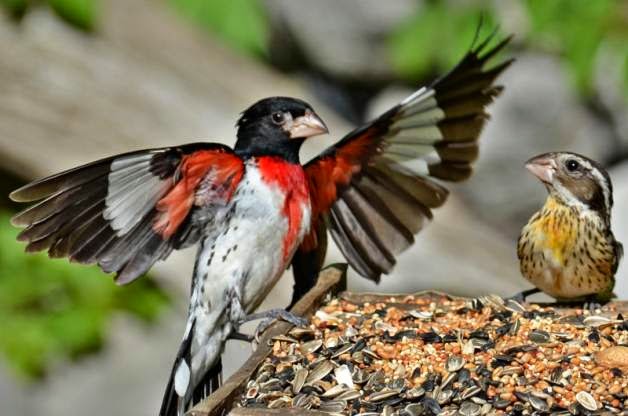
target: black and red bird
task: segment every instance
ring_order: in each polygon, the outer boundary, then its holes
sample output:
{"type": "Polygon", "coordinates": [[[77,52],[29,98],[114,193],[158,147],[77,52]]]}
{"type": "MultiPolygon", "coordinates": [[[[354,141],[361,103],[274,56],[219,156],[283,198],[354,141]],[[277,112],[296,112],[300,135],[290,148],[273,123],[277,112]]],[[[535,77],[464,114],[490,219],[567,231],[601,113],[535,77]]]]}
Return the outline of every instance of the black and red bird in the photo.
{"type": "Polygon", "coordinates": [[[220,367],[220,355],[226,340],[259,305],[288,266],[294,264],[296,298],[312,285],[324,258],[328,230],[351,266],[362,276],[375,280],[392,270],[397,255],[412,244],[415,236],[432,216],[431,210],[443,204],[449,192],[437,180],[459,181],[468,177],[478,153],[478,138],[488,116],[484,108],[502,91],[493,81],[512,61],[505,61],[489,69],[484,66],[507,42],[508,38],[489,49],[488,39],[472,48],[452,71],[427,87],[423,87],[373,121],[353,131],[305,165],[299,162],[299,150],[305,139],[328,131],[308,103],[293,98],[275,97],[261,100],[243,112],[237,124],[237,139],[234,149],[216,143],[197,143],[173,147],[137,151],[107,158],[28,184],[10,195],[14,201],[36,203],[13,218],[13,224],[26,227],[19,235],[28,252],[47,250],[51,257],[66,257],[81,263],[96,263],[106,272],[115,272],[118,284],[129,283],[146,272],[156,261],[165,259],[171,251],[195,244],[199,246],[193,278],[187,325],[162,406],[161,415],[180,414],[196,400],[197,394],[213,390],[220,367]]]}

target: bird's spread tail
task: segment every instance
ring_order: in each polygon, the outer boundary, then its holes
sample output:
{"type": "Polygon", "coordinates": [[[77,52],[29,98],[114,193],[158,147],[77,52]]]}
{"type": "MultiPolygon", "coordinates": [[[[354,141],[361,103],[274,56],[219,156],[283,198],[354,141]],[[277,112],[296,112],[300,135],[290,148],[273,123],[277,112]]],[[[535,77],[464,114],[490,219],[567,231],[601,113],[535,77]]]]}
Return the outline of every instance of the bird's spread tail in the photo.
{"type": "Polygon", "coordinates": [[[192,373],[192,341],[195,331],[196,321],[195,319],[187,329],[184,338],[179,348],[169,379],[164,395],[160,411],[158,416],[183,416],[187,410],[200,401],[207,397],[221,386],[222,364],[219,356],[207,370],[203,370],[203,375],[201,376],[192,373]]]}
{"type": "Polygon", "coordinates": [[[204,376],[197,385],[192,395],[192,400],[190,404],[195,404],[203,400],[219,388],[222,383],[222,364],[220,359],[206,372],[204,376]]]}
{"type": "Polygon", "coordinates": [[[191,350],[191,343],[195,324],[193,323],[187,330],[176,357],[163,398],[159,416],[173,416],[182,415],[186,409],[186,394],[187,386],[191,380],[190,364],[191,350]]]}
{"type": "Polygon", "coordinates": [[[181,361],[176,361],[165,392],[159,416],[183,416],[185,412],[190,407],[204,399],[218,389],[222,383],[222,364],[220,358],[207,372],[204,377],[199,383],[195,389],[190,401],[185,398],[178,395],[175,389],[175,384],[176,370],[181,361]]]}

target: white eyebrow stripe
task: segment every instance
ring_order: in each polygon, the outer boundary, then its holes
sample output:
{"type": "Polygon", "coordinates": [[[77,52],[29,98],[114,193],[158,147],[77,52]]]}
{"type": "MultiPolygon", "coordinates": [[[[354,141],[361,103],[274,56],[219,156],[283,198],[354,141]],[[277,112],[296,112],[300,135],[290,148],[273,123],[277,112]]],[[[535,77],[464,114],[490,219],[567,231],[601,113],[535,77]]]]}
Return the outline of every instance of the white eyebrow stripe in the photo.
{"type": "Polygon", "coordinates": [[[605,204],[606,210],[610,216],[610,210],[612,206],[610,198],[611,197],[610,192],[611,192],[610,188],[610,184],[605,176],[596,168],[592,168],[591,171],[593,175],[600,185],[603,193],[605,204]]]}

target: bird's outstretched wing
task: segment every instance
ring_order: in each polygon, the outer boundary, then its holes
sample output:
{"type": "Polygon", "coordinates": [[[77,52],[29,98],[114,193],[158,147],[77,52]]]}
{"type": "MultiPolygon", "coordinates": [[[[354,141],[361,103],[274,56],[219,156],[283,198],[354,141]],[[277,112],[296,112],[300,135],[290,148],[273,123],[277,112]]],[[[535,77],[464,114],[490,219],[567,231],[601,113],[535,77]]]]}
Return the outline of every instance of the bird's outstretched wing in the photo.
{"type": "MultiPolygon", "coordinates": [[[[377,282],[382,274],[390,272],[395,263],[395,256],[411,245],[415,235],[432,216],[431,210],[443,204],[449,192],[437,180],[460,181],[470,177],[472,164],[478,154],[478,138],[488,117],[485,108],[503,89],[493,84],[496,77],[511,64],[511,59],[485,70],[486,63],[507,44],[509,37],[489,49],[490,37],[469,51],[453,70],[427,87],[422,88],[368,124],[353,131],[307,164],[305,169],[310,185],[313,213],[312,232],[305,239],[294,258],[293,265],[301,266],[310,259],[321,259],[317,250],[324,250],[322,233],[328,228],[333,238],[352,267],[361,275],[377,282]],[[322,221],[327,227],[320,227],[322,221]]],[[[296,286],[312,279],[318,271],[309,266],[309,276],[295,276],[296,286]]],[[[305,267],[294,267],[301,271],[305,267]]]]}
{"type": "Polygon", "coordinates": [[[51,257],[66,257],[80,263],[96,263],[106,272],[116,272],[116,282],[120,284],[128,283],[143,274],[158,260],[166,258],[172,250],[194,243],[199,237],[202,225],[211,219],[211,208],[223,206],[228,202],[243,174],[243,161],[229,148],[220,144],[196,143],[182,146],[138,151],[110,157],[33,182],[13,192],[10,196],[14,201],[36,203],[12,218],[12,224],[25,227],[18,236],[19,241],[27,241],[26,252],[47,251],[51,257]]]}

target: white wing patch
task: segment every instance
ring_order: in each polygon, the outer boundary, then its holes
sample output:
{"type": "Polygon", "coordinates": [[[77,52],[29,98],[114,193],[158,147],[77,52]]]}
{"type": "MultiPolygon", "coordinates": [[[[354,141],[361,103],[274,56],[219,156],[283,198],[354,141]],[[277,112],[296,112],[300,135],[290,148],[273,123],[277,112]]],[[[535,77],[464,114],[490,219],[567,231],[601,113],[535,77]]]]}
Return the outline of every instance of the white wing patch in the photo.
{"type": "Polygon", "coordinates": [[[433,98],[428,99],[434,104],[424,110],[420,110],[404,117],[392,124],[392,128],[404,128],[428,126],[433,126],[438,122],[445,118],[445,114],[443,110],[437,107],[436,100],[433,98]]]}
{"type": "Polygon", "coordinates": [[[396,171],[407,173],[408,168],[416,175],[429,176],[429,166],[440,163],[442,159],[434,146],[445,139],[442,132],[438,127],[438,123],[446,118],[446,114],[438,105],[435,95],[435,91],[431,88],[423,88],[404,99],[400,104],[399,117],[390,127],[391,131],[386,139],[386,146],[382,156],[387,164],[396,171]]]}
{"type": "Polygon", "coordinates": [[[116,231],[116,235],[121,236],[130,231],[155,205],[160,198],[164,196],[171,185],[171,179],[161,179],[150,172],[150,164],[155,153],[130,156],[115,160],[111,165],[111,171],[108,177],[108,183],[107,196],[105,202],[106,208],[103,212],[103,217],[110,222],[110,226],[116,231]]]}

